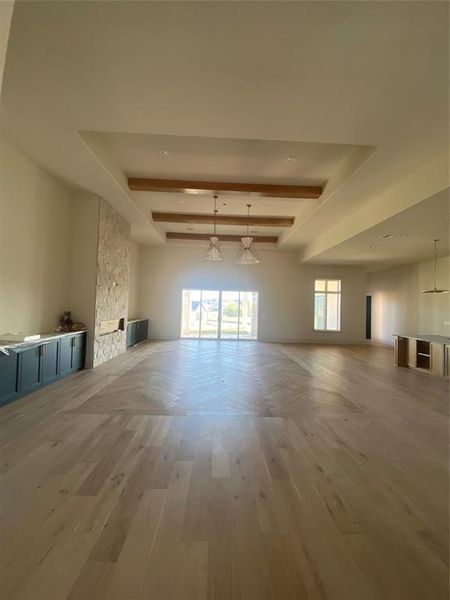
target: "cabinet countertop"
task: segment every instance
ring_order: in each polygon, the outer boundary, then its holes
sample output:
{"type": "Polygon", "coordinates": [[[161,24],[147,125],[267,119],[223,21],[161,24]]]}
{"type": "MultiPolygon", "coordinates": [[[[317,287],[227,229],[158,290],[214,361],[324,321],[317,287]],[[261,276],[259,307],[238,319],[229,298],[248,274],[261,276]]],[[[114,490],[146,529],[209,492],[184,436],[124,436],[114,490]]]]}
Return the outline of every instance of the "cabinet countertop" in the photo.
{"type": "Polygon", "coordinates": [[[62,332],[58,332],[42,334],[40,338],[36,340],[27,341],[19,342],[13,342],[0,339],[0,346],[7,349],[14,350],[20,350],[47,342],[51,341],[51,340],[69,336],[78,335],[76,334],[86,333],[86,330],[80,330],[82,331],[62,332]]]}
{"type": "Polygon", "coordinates": [[[437,335],[413,335],[395,334],[394,337],[404,338],[408,338],[432,343],[438,343],[446,345],[450,345],[450,337],[437,335]]]}

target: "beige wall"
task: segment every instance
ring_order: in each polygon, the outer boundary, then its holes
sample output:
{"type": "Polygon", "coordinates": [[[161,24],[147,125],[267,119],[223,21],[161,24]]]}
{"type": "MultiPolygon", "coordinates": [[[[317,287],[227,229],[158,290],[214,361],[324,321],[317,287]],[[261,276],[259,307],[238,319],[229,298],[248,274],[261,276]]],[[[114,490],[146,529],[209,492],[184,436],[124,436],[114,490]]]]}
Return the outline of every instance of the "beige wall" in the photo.
{"type": "Polygon", "coordinates": [[[88,193],[79,193],[74,196],[72,204],[71,215],[72,238],[70,284],[70,300],[69,304],[74,321],[85,323],[88,330],[86,362],[87,367],[93,365],[93,336],[95,316],[96,274],[98,234],[99,207],[100,201],[99,197],[88,193]]]}
{"type": "Polygon", "coordinates": [[[28,159],[19,151],[4,140],[0,140],[0,163],[1,167],[0,190],[0,332],[43,332],[53,330],[61,313],[70,307],[69,298],[69,277],[71,261],[71,194],[68,189],[28,159]]]}
{"type": "Polygon", "coordinates": [[[225,257],[224,263],[208,263],[204,258],[206,247],[158,247],[142,246],[140,250],[139,271],[140,285],[138,303],[139,315],[150,319],[150,334],[152,338],[173,339],[180,336],[181,296],[183,288],[245,290],[259,291],[260,304],[259,311],[259,339],[266,341],[299,341],[362,342],[364,335],[364,308],[366,284],[365,272],[361,269],[349,268],[306,267],[299,264],[296,252],[268,250],[258,250],[261,260],[259,265],[245,267],[232,263],[238,247],[222,247],[225,257]],[[342,333],[322,333],[313,331],[313,282],[316,277],[336,277],[342,279],[342,333]]]}
{"type": "Polygon", "coordinates": [[[10,28],[14,7],[14,0],[1,0],[0,5],[0,94],[1,94],[6,57],[9,38],[10,28]]]}
{"type": "Polygon", "coordinates": [[[4,140],[0,140],[0,333],[13,332],[40,333],[54,331],[63,310],[71,310],[74,321],[85,323],[88,329],[87,365],[99,364],[125,350],[125,331],[103,337],[98,335],[99,321],[128,316],[129,272],[133,271],[132,306],[135,311],[136,298],[138,249],[135,245],[130,259],[130,224],[104,200],[90,193],[73,192],[23,155],[19,150],[4,140]]]}
{"type": "Polygon", "coordinates": [[[129,282],[128,314],[129,319],[141,316],[138,313],[138,300],[139,278],[139,245],[134,242],[130,242],[130,259],[129,282]]]}
{"type": "MultiPolygon", "coordinates": [[[[389,344],[393,343],[393,334],[429,334],[450,335],[450,294],[422,294],[419,290],[433,287],[433,261],[425,261],[415,264],[397,267],[368,274],[368,291],[372,296],[372,338],[377,341],[389,344]]],[[[439,259],[437,264],[438,286],[448,289],[449,283],[450,257],[439,259]]]]}

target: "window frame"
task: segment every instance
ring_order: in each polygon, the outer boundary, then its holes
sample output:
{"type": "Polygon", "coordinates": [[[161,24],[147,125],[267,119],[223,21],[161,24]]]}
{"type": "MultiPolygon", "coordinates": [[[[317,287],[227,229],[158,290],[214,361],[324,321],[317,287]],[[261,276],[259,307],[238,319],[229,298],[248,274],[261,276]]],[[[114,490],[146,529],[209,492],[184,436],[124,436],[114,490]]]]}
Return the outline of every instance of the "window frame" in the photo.
{"type": "Polygon", "coordinates": [[[314,298],[313,321],[314,331],[323,332],[331,332],[338,333],[342,331],[342,279],[334,279],[316,278],[314,281],[314,298]],[[337,328],[328,328],[327,324],[328,318],[328,296],[338,296],[337,323],[337,328]],[[316,299],[319,294],[324,296],[324,328],[320,328],[316,327],[316,299]],[[330,282],[337,283],[337,290],[329,290],[328,287],[330,282]],[[317,282],[325,282],[325,289],[321,290],[317,289],[317,282]]]}

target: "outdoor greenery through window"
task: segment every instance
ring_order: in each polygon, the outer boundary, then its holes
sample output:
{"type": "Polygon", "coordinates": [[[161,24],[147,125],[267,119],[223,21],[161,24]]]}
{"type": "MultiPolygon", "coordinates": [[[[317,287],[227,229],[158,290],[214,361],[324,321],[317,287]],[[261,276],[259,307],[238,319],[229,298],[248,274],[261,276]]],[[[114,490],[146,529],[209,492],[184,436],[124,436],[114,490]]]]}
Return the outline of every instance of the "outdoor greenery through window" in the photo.
{"type": "Polygon", "coordinates": [[[341,280],[327,280],[321,279],[315,281],[314,323],[314,329],[322,331],[341,331],[341,280]]]}
{"type": "Polygon", "coordinates": [[[187,290],[183,290],[181,337],[196,338],[231,339],[257,339],[258,308],[258,292],[250,291],[187,290]]]}

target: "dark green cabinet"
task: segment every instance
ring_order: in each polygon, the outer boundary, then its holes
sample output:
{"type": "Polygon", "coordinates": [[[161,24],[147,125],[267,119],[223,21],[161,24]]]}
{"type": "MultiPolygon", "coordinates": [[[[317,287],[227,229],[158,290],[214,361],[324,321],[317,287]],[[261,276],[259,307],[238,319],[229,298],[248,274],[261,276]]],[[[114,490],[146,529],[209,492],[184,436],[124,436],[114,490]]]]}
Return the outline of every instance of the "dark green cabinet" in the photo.
{"type": "Polygon", "coordinates": [[[39,387],[40,381],[41,347],[37,345],[25,350],[19,354],[19,372],[18,391],[22,394],[30,393],[39,387]]]}
{"type": "Polygon", "coordinates": [[[66,375],[72,372],[80,369],[84,367],[85,357],[85,352],[86,336],[73,336],[61,339],[61,346],[60,369],[61,375],[66,375]]]}
{"type": "Polygon", "coordinates": [[[85,335],[81,336],[76,336],[73,338],[72,353],[72,370],[75,371],[84,368],[85,364],[86,342],[86,336],[85,335]]]}
{"type": "Polygon", "coordinates": [[[17,392],[18,364],[17,356],[14,352],[7,355],[0,353],[0,405],[8,402],[16,396],[17,392]]]}
{"type": "Polygon", "coordinates": [[[59,354],[58,349],[59,344],[57,339],[56,340],[40,345],[41,353],[41,383],[46,384],[51,382],[58,378],[59,374],[58,363],[59,354]]]}
{"type": "Polygon", "coordinates": [[[133,328],[131,323],[130,322],[127,326],[126,335],[126,346],[127,348],[132,346],[133,344],[134,332],[134,328],[133,328]]]}
{"type": "Polygon", "coordinates": [[[126,339],[127,347],[130,347],[148,338],[148,319],[143,319],[139,320],[135,320],[128,322],[127,327],[127,332],[126,339]]]}
{"type": "Polygon", "coordinates": [[[86,344],[86,332],[78,332],[65,336],[57,337],[28,346],[20,347],[15,350],[10,350],[8,355],[0,353],[0,406],[8,403],[16,399],[84,367],[86,344]]]}
{"type": "Polygon", "coordinates": [[[73,337],[66,337],[60,339],[60,372],[61,376],[62,376],[72,373],[72,364],[73,342],[73,337]]]}

